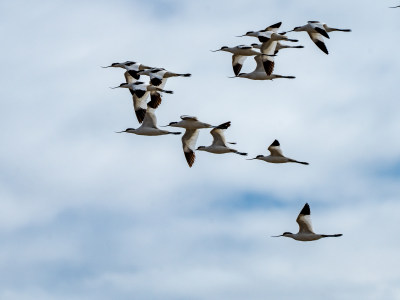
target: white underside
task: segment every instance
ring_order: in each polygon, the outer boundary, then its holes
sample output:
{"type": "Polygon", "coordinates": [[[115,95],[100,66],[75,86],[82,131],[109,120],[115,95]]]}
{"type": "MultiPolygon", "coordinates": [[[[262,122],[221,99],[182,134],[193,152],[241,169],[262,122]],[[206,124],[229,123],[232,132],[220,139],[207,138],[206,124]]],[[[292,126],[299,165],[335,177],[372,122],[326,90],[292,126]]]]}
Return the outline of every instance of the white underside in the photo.
{"type": "Polygon", "coordinates": [[[225,147],[221,147],[223,146],[219,147],[207,147],[200,150],[200,151],[204,151],[216,154],[223,154],[227,153],[236,152],[235,150],[225,147]]]}
{"type": "Polygon", "coordinates": [[[294,235],[290,236],[292,238],[299,241],[311,241],[318,240],[322,238],[322,236],[318,234],[292,234],[294,235]]]}
{"type": "Polygon", "coordinates": [[[150,128],[146,127],[145,128],[139,127],[139,128],[132,132],[128,132],[130,133],[137,134],[137,135],[154,136],[164,135],[169,134],[169,131],[154,128],[150,128]]]}
{"type": "Polygon", "coordinates": [[[267,156],[259,159],[270,163],[285,163],[290,162],[289,158],[276,156],[267,156]]]}

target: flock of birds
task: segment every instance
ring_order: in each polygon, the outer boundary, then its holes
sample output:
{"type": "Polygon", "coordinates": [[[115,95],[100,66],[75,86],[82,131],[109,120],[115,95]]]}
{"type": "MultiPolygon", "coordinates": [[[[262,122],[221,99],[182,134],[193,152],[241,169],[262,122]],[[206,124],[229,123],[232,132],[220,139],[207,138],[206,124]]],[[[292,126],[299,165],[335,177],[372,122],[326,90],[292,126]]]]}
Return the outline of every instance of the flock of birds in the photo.
{"type": "MultiPolygon", "coordinates": [[[[294,79],[294,76],[285,76],[273,74],[275,64],[274,59],[281,49],[292,48],[305,48],[300,45],[290,45],[284,44],[280,41],[295,42],[299,41],[286,37],[287,32],[307,32],[311,39],[320,50],[327,54],[329,53],[325,44],[324,38],[330,39],[329,33],[335,31],[350,32],[350,29],[343,29],[331,28],[327,24],[317,21],[310,21],[305,25],[297,27],[290,31],[277,33],[282,23],[277,23],[258,31],[249,31],[241,36],[256,37],[261,44],[241,45],[230,47],[224,46],[212,52],[221,51],[232,53],[232,66],[235,77],[257,80],[272,80],[278,78],[294,79]],[[245,60],[248,56],[253,56],[257,64],[255,70],[249,73],[240,73],[245,60]]],[[[168,71],[163,68],[155,68],[131,61],[120,63],[114,63],[102,68],[121,68],[125,70],[125,82],[114,88],[127,88],[131,94],[136,118],[141,125],[137,128],[130,128],[116,133],[130,133],[138,135],[155,136],[172,134],[178,136],[181,132],[165,130],[158,128],[155,110],[162,102],[162,94],[173,94],[173,91],[164,89],[167,79],[173,77],[191,77],[190,73],[182,74],[168,71]],[[149,83],[140,80],[144,75],[149,77],[149,83]]],[[[240,152],[229,145],[237,144],[226,142],[224,131],[232,125],[230,121],[217,125],[213,125],[199,121],[195,116],[182,115],[180,121],[171,122],[164,127],[172,127],[186,129],[182,139],[182,145],[185,158],[190,168],[195,162],[195,151],[204,151],[217,154],[233,153],[247,157],[247,153],[240,152]],[[210,146],[200,146],[196,148],[196,144],[200,129],[209,129],[214,141],[210,146]]],[[[343,234],[326,235],[314,233],[311,222],[309,205],[307,202],[296,219],[300,231],[296,234],[286,232],[279,236],[289,237],[299,241],[312,241],[328,237],[338,237],[343,234]]],[[[271,163],[296,163],[306,165],[309,163],[300,161],[284,156],[278,140],[274,140],[268,148],[270,155],[259,155],[249,160],[261,160],[271,163]]]]}

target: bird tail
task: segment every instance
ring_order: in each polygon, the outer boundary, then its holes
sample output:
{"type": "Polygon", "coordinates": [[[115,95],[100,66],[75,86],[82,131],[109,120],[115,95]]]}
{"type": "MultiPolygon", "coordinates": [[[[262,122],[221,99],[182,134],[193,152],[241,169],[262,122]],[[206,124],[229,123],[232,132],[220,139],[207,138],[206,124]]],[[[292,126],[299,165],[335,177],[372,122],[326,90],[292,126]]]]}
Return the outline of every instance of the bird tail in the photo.
{"type": "Polygon", "coordinates": [[[324,238],[329,237],[339,237],[343,235],[344,234],[334,234],[332,235],[320,235],[324,238]]]}

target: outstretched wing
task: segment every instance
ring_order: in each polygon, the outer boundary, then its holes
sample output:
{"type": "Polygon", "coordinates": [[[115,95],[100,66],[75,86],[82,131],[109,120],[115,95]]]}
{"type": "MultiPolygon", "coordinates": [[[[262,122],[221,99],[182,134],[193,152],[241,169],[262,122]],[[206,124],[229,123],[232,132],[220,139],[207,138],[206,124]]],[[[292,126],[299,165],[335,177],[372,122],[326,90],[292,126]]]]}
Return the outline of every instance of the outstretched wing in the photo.
{"type": "Polygon", "coordinates": [[[278,23],[271,25],[265,28],[265,31],[272,31],[276,33],[282,24],[282,22],[278,22],[278,23]]]}
{"type": "Polygon", "coordinates": [[[329,53],[324,42],[323,36],[319,33],[308,33],[313,42],[321,49],[324,53],[329,54],[329,53]]]}
{"type": "Polygon", "coordinates": [[[230,127],[231,123],[229,122],[225,122],[227,123],[224,123],[211,130],[210,132],[213,137],[213,141],[212,146],[221,146],[226,147],[226,143],[224,133],[225,130],[230,127]]]}
{"type": "Polygon", "coordinates": [[[149,106],[147,106],[147,110],[142,124],[143,127],[153,128],[157,129],[157,119],[154,112],[155,110],[155,109],[149,106]]]}
{"type": "Polygon", "coordinates": [[[284,156],[280,147],[280,144],[278,140],[274,140],[274,141],[268,148],[269,152],[270,150],[271,156],[285,157],[284,156]]]}
{"type": "Polygon", "coordinates": [[[233,55],[232,58],[232,65],[234,72],[235,75],[237,76],[240,72],[242,68],[243,64],[247,57],[245,56],[237,55],[233,55]]]}
{"type": "Polygon", "coordinates": [[[182,144],[185,157],[187,162],[190,168],[194,164],[195,158],[195,148],[197,140],[199,134],[199,130],[197,129],[186,129],[185,133],[182,137],[182,144]]]}
{"type": "Polygon", "coordinates": [[[133,104],[136,116],[139,123],[142,123],[144,119],[146,113],[146,109],[147,107],[145,99],[141,98],[138,98],[134,93],[132,96],[133,104]]]}
{"type": "Polygon", "coordinates": [[[329,39],[330,38],[327,32],[326,31],[323,23],[316,21],[310,21],[308,22],[310,25],[316,32],[329,39]]]}
{"type": "Polygon", "coordinates": [[[298,216],[296,220],[299,226],[299,233],[314,233],[313,231],[310,213],[310,208],[308,203],[306,203],[298,216]]]}
{"type": "Polygon", "coordinates": [[[193,116],[183,115],[179,117],[183,120],[185,120],[198,121],[197,117],[193,116]]]}
{"type": "MultiPolygon", "coordinates": [[[[277,42],[275,41],[270,41],[261,44],[261,53],[269,55],[274,55],[277,46],[277,42]]],[[[262,58],[264,70],[269,76],[273,73],[274,67],[274,57],[272,56],[263,56],[262,58]]]]}

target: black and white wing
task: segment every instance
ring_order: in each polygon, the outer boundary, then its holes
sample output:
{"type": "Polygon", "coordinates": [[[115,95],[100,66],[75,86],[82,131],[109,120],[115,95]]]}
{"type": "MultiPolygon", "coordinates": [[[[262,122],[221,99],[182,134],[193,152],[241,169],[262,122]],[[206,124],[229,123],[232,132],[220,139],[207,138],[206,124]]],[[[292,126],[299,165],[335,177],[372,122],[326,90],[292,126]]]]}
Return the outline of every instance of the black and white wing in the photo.
{"type": "Polygon", "coordinates": [[[284,157],[284,156],[280,147],[280,144],[278,140],[274,140],[274,141],[268,148],[268,149],[272,156],[284,157]]]}
{"type": "Polygon", "coordinates": [[[308,23],[313,29],[315,31],[325,37],[329,39],[331,39],[330,38],[324,26],[324,23],[317,21],[309,21],[308,23]]]}
{"type": "Polygon", "coordinates": [[[271,25],[265,28],[265,31],[272,31],[276,33],[282,24],[282,22],[278,22],[278,23],[271,25]]]}
{"type": "Polygon", "coordinates": [[[186,160],[190,168],[194,164],[195,160],[195,150],[197,139],[199,134],[199,130],[197,129],[186,129],[185,133],[182,137],[182,144],[185,157],[186,160]]]}
{"type": "Polygon", "coordinates": [[[183,115],[179,117],[183,120],[198,121],[197,117],[193,116],[183,115]]]}
{"type": "Polygon", "coordinates": [[[236,55],[236,54],[232,56],[232,65],[235,76],[237,76],[240,72],[242,68],[243,64],[247,57],[246,56],[236,55]]]}
{"type": "Polygon", "coordinates": [[[210,131],[210,132],[213,137],[212,147],[213,146],[219,146],[226,147],[226,143],[224,133],[225,130],[230,127],[231,123],[232,122],[226,122],[222,124],[221,124],[215,128],[210,131]]]}
{"type": "Polygon", "coordinates": [[[309,233],[313,234],[314,233],[313,231],[310,213],[310,208],[308,203],[306,203],[298,216],[296,220],[299,226],[299,233],[309,233]]]}
{"type": "Polygon", "coordinates": [[[132,96],[134,109],[137,119],[139,123],[142,123],[144,119],[146,114],[146,110],[147,106],[146,101],[144,98],[138,98],[134,93],[132,96]]]}
{"type": "MultiPolygon", "coordinates": [[[[262,57],[264,69],[268,76],[270,76],[273,72],[275,63],[274,62],[274,57],[272,56],[266,56],[266,55],[262,57]]],[[[277,41],[269,41],[261,44],[261,53],[269,55],[274,55],[277,45],[277,41]]]]}
{"type": "Polygon", "coordinates": [[[329,54],[329,53],[324,42],[323,36],[319,33],[312,33],[308,32],[309,35],[311,39],[325,54],[329,54]]]}

